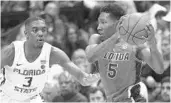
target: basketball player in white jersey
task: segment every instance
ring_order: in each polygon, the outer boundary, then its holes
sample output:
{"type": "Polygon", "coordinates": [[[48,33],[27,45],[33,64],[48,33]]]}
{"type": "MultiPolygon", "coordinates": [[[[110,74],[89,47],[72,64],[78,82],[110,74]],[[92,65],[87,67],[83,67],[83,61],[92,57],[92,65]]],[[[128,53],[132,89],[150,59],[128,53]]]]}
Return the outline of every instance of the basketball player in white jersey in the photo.
{"type": "Polygon", "coordinates": [[[39,17],[30,17],[32,18],[28,18],[25,22],[25,32],[27,39],[26,41],[15,41],[9,45],[2,49],[1,54],[2,52],[1,63],[1,68],[3,68],[5,73],[4,72],[5,78],[5,82],[2,86],[1,84],[2,93],[0,99],[0,103],[7,102],[13,102],[11,103],[20,102],[41,102],[35,100],[39,100],[34,98],[39,98],[39,94],[42,90],[46,81],[46,76],[50,66],[54,64],[58,64],[60,65],[70,73],[83,85],[89,85],[99,79],[98,75],[92,74],[87,74],[84,72],[73,63],[72,63],[67,55],[61,50],[57,48],[52,46],[44,41],[45,38],[44,38],[47,33],[47,28],[44,19],[43,19],[39,17]]]}
{"type": "Polygon", "coordinates": [[[138,47],[135,48],[135,47],[125,42],[125,40],[121,38],[119,34],[117,31],[117,26],[121,17],[126,14],[124,10],[120,5],[119,3],[113,3],[115,4],[110,4],[105,6],[101,9],[100,14],[98,20],[99,23],[97,28],[100,34],[95,34],[90,37],[89,42],[89,46],[87,46],[86,50],[87,56],[90,62],[94,63],[95,62],[98,68],[101,78],[107,97],[107,101],[110,102],[143,102],[147,101],[147,91],[145,85],[141,82],[140,81],[140,77],[142,65],[145,61],[157,74],[162,74],[164,70],[163,66],[162,57],[160,53],[158,52],[154,36],[154,31],[153,27],[149,24],[145,28],[148,33],[149,37],[143,39],[147,39],[148,43],[148,48],[145,48],[139,52],[137,50],[138,47]],[[146,90],[146,93],[142,93],[145,92],[146,90]]]}

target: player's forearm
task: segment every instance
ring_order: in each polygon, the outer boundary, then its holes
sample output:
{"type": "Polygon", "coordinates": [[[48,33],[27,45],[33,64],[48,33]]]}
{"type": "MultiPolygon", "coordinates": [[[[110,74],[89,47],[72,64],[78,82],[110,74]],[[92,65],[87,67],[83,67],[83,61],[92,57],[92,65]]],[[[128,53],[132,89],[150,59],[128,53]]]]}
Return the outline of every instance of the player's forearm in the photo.
{"type": "Polygon", "coordinates": [[[161,74],[164,72],[163,60],[162,56],[159,52],[157,48],[158,47],[152,47],[151,49],[150,47],[151,59],[152,67],[156,73],[161,74]]]}
{"type": "Polygon", "coordinates": [[[89,50],[88,54],[87,52],[87,57],[89,61],[89,62],[93,62],[96,61],[101,54],[102,52],[103,54],[104,50],[109,49],[107,48],[111,47],[116,44],[116,42],[118,39],[118,35],[116,32],[113,36],[112,34],[112,37],[109,38],[103,42],[97,45],[93,48],[90,49],[92,50],[89,50]]]}

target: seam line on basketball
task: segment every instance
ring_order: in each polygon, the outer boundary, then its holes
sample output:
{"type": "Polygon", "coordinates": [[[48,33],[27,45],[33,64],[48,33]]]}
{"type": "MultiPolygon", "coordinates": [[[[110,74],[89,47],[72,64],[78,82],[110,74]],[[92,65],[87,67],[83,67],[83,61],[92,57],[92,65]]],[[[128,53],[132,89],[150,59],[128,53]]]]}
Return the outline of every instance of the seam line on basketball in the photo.
{"type": "MultiPolygon", "coordinates": [[[[136,37],[135,35],[130,35],[133,37],[139,39],[144,39],[142,38],[136,37]]],[[[141,30],[135,33],[136,34],[140,32],[146,30],[144,29],[142,30],[141,30]]]]}
{"type": "MultiPolygon", "coordinates": [[[[129,37],[128,35],[127,42],[132,32],[136,26],[143,16],[142,15],[138,21],[137,21],[135,25],[131,31],[129,37]]],[[[130,17],[130,16],[129,15],[129,17],[130,17]]],[[[129,25],[129,22],[128,23],[129,25]]]]}

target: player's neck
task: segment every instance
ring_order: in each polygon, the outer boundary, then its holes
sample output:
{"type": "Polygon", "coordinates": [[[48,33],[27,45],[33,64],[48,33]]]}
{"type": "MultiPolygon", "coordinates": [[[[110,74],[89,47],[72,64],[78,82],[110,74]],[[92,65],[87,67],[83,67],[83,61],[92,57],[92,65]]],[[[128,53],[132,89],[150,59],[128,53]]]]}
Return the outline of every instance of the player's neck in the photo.
{"type": "Polygon", "coordinates": [[[33,49],[40,49],[44,46],[40,46],[37,44],[35,44],[29,41],[26,41],[25,44],[26,48],[33,49]]]}

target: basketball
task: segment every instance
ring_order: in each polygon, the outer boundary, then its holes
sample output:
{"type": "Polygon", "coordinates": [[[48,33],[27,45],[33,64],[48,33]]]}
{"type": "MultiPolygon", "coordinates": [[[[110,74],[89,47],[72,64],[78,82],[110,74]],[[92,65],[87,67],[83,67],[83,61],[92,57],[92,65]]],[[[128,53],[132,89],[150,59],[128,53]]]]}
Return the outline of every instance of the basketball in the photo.
{"type": "Polygon", "coordinates": [[[149,16],[147,14],[137,13],[132,13],[134,14],[129,14],[122,17],[121,17],[118,28],[120,29],[118,29],[121,36],[127,43],[134,45],[138,45],[142,44],[146,42],[146,38],[145,40],[144,37],[148,38],[148,34],[146,30],[145,29],[146,25],[149,21],[149,16]]]}

